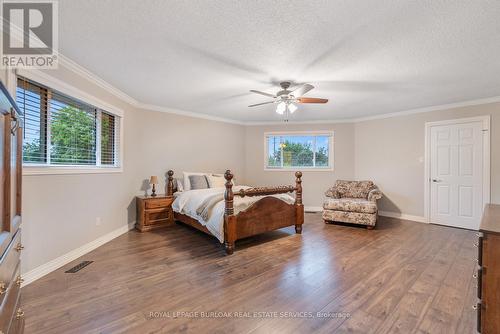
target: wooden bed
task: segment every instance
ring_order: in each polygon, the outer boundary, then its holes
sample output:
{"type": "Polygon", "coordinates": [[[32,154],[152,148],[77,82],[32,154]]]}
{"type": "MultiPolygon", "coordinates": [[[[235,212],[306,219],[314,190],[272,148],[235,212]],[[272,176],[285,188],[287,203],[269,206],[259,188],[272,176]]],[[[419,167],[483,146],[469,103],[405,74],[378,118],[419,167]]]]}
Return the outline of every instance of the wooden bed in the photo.
{"type": "MultiPolygon", "coordinates": [[[[295,174],[296,178],[295,182],[295,186],[257,187],[239,191],[234,193],[232,189],[233,185],[232,180],[234,176],[229,169],[224,175],[226,181],[225,186],[224,200],[225,204],[224,217],[224,246],[226,253],[230,255],[234,252],[235,245],[235,241],[244,238],[290,226],[295,226],[295,230],[297,234],[301,233],[304,220],[304,208],[302,202],[302,174],[299,170],[295,174]],[[266,196],[256,202],[246,209],[235,215],[233,207],[233,200],[235,196],[245,197],[246,196],[266,196]],[[295,192],[295,204],[289,204],[277,198],[265,195],[270,195],[295,192]]],[[[212,235],[207,228],[196,220],[186,215],[180,213],[174,212],[174,219],[191,226],[210,235],[212,235]]],[[[173,176],[174,172],[169,169],[168,174],[167,194],[172,196],[174,191],[173,176]]]]}

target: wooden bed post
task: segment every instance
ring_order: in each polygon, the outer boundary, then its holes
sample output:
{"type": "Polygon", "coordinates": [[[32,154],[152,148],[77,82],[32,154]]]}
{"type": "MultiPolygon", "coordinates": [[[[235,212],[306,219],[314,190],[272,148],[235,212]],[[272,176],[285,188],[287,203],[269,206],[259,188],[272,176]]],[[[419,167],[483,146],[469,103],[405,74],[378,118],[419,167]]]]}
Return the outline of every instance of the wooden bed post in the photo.
{"type": "Polygon", "coordinates": [[[173,194],[173,176],[174,172],[171,170],[170,170],[167,172],[168,176],[167,191],[167,196],[172,196],[173,194]]]}
{"type": "Polygon", "coordinates": [[[297,234],[301,234],[302,230],[302,226],[304,221],[304,207],[302,203],[302,187],[301,182],[302,184],[301,176],[302,178],[302,172],[298,171],[295,173],[296,179],[296,197],[295,201],[296,213],[296,219],[295,230],[297,234]]]}
{"type": "Polygon", "coordinates": [[[225,205],[224,218],[224,245],[226,253],[229,255],[233,254],[235,245],[236,237],[236,217],[234,213],[233,203],[234,195],[232,188],[233,187],[232,180],[234,176],[229,169],[224,174],[226,181],[225,186],[226,188],[224,196],[225,205]]]}

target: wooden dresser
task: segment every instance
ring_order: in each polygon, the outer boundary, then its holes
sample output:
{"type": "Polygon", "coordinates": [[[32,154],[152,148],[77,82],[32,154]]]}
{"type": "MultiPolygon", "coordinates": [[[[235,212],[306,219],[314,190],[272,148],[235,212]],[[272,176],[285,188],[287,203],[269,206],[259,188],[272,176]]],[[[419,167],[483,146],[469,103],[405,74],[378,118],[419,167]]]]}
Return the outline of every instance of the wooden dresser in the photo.
{"type": "Polygon", "coordinates": [[[1,219],[0,244],[0,333],[22,333],[24,328],[24,313],[21,307],[21,298],[20,294],[22,281],[20,274],[20,254],[23,248],[21,241],[21,231],[20,227],[21,221],[22,157],[22,141],[23,135],[21,125],[22,115],[2,83],[0,83],[0,179],[0,215],[1,219]]]}
{"type": "Polygon", "coordinates": [[[139,231],[144,232],[149,230],[174,224],[174,217],[171,205],[174,197],[165,195],[158,195],[154,197],[150,196],[137,196],[137,220],[136,227],[139,231]]]}
{"type": "Polygon", "coordinates": [[[478,289],[477,294],[479,301],[475,307],[477,311],[477,331],[484,334],[493,334],[500,333],[500,205],[488,204],[485,209],[480,227],[479,239],[477,244],[478,248],[478,263],[477,282],[478,289]]]}

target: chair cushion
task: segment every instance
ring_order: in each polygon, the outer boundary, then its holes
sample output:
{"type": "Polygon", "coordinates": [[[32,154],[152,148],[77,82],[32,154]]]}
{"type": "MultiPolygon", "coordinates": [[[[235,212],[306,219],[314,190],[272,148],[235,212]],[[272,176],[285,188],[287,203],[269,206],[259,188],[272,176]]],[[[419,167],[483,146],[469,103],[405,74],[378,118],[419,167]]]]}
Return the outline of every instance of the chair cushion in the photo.
{"type": "Polygon", "coordinates": [[[332,210],[348,212],[368,213],[372,214],[377,212],[377,206],[376,202],[370,201],[364,199],[356,198],[342,198],[338,199],[332,198],[327,198],[323,204],[323,208],[328,210],[332,210]]]}
{"type": "Polygon", "coordinates": [[[372,226],[376,225],[377,218],[377,214],[370,214],[353,212],[349,212],[329,210],[324,210],[322,214],[323,219],[327,222],[341,222],[357,224],[372,226]]]}
{"type": "Polygon", "coordinates": [[[345,197],[346,198],[360,198],[367,199],[369,191],[374,187],[373,181],[355,181],[337,180],[335,186],[341,198],[345,197]]]}

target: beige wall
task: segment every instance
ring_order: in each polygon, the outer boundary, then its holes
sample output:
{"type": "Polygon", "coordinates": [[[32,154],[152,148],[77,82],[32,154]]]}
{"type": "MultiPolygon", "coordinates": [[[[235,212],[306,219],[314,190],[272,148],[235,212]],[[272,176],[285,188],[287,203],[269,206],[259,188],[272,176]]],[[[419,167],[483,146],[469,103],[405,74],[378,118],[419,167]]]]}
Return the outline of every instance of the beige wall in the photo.
{"type": "Polygon", "coordinates": [[[243,178],[244,164],[244,126],[217,122],[165,113],[140,110],[136,122],[132,126],[137,127],[136,134],[132,137],[137,155],[137,160],[130,164],[134,168],[138,169],[136,175],[143,179],[153,175],[161,176],[163,181],[160,185],[160,189],[165,190],[166,171],[172,168],[175,177],[182,177],[182,171],[201,172],[212,172],[221,173],[230,168],[239,180],[243,178]]]}
{"type": "Polygon", "coordinates": [[[386,196],[380,203],[381,210],[418,216],[424,216],[424,155],[425,123],[435,121],[486,115],[491,115],[491,201],[500,204],[500,103],[489,104],[422,113],[355,123],[355,176],[359,179],[373,179],[379,186],[386,196]]]}
{"type": "Polygon", "coordinates": [[[241,175],[244,169],[244,128],[241,126],[160,112],[139,110],[119,100],[94,84],[60,67],[58,71],[50,71],[49,74],[108,103],[116,106],[124,111],[124,167],[122,173],[23,176],[23,241],[27,246],[22,259],[22,273],[27,272],[121,227],[135,221],[135,195],[144,193],[145,187],[144,181],[151,175],[158,175],[162,182],[159,187],[163,193],[166,170],[171,169],[180,174],[183,170],[221,172],[228,168],[241,175]],[[96,220],[99,216],[101,224],[97,227],[96,220]]]}
{"type": "Polygon", "coordinates": [[[346,123],[341,124],[276,125],[262,126],[247,126],[245,130],[246,136],[245,140],[246,142],[245,151],[246,159],[245,178],[248,185],[256,186],[273,185],[281,185],[294,184],[295,177],[293,171],[264,171],[264,133],[275,131],[334,131],[334,171],[303,171],[303,200],[305,206],[321,206],[324,197],[323,195],[328,185],[333,184],[336,179],[341,178],[352,179],[354,176],[354,125],[346,123]]]}

